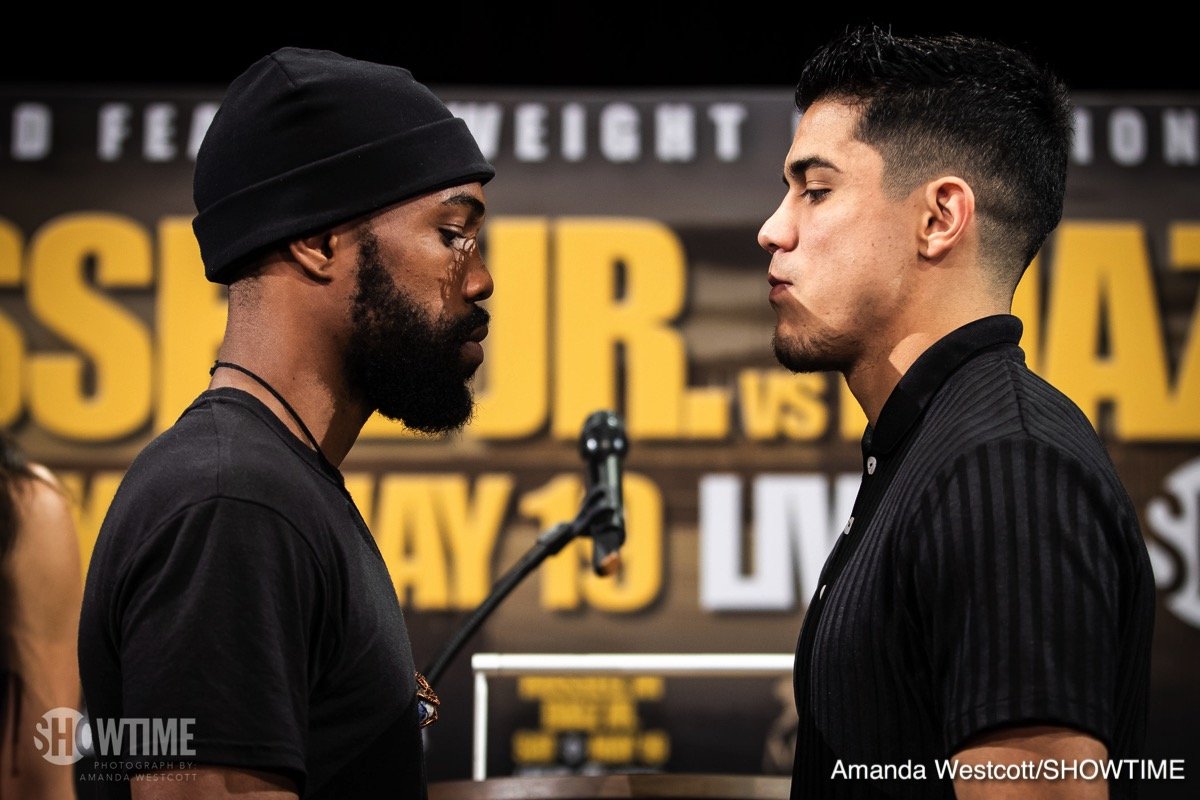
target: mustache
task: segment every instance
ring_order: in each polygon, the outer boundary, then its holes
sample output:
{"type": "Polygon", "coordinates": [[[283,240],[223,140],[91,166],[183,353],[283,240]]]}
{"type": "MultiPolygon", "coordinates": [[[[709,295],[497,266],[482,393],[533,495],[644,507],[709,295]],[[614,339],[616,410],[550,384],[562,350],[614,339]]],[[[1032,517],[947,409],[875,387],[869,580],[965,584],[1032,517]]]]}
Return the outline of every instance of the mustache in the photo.
{"type": "Polygon", "coordinates": [[[479,306],[475,306],[465,316],[455,322],[449,330],[449,336],[452,341],[459,342],[466,341],[476,329],[489,324],[491,315],[487,310],[479,306]]]}

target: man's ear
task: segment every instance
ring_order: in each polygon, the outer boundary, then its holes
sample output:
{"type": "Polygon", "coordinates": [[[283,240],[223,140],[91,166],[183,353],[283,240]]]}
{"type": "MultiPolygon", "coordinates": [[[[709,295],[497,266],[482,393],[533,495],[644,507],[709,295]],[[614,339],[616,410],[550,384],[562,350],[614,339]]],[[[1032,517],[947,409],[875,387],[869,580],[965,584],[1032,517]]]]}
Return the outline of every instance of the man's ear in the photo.
{"type": "Polygon", "coordinates": [[[337,230],[323,232],[290,242],[288,248],[291,257],[310,279],[320,282],[327,282],[333,279],[338,252],[345,247],[344,234],[337,230]]]}
{"type": "Polygon", "coordinates": [[[960,177],[951,175],[938,178],[926,184],[922,196],[922,227],[918,237],[918,250],[921,256],[930,260],[940,259],[962,243],[968,230],[974,227],[975,215],[975,198],[970,185],[960,177]]]}

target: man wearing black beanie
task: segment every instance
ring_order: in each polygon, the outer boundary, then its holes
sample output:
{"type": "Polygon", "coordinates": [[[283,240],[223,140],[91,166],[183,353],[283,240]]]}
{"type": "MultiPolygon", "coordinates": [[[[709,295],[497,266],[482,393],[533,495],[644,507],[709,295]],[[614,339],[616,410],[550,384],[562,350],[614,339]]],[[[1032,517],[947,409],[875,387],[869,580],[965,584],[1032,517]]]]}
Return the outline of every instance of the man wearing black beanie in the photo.
{"type": "Polygon", "coordinates": [[[198,154],[195,174],[196,232],[209,280],[229,285],[228,326],[209,388],[134,460],[104,520],[89,571],[81,623],[80,666],[101,764],[112,767],[93,782],[106,797],[372,798],[425,796],[420,726],[436,718],[436,699],[415,673],[403,616],[383,560],[337,468],[374,410],[422,431],[441,432],[461,427],[471,414],[470,378],[482,360],[488,315],[478,304],[492,294],[492,280],[475,245],[485,215],[482,185],[494,175],[464,124],[405,70],[318,51],[284,48],[257,62],[233,82],[198,154]],[[123,754],[139,754],[135,762],[116,760],[104,731],[124,731],[123,754]],[[167,753],[151,733],[157,726],[177,731],[167,753]],[[150,720],[145,729],[121,721],[150,720]]]}

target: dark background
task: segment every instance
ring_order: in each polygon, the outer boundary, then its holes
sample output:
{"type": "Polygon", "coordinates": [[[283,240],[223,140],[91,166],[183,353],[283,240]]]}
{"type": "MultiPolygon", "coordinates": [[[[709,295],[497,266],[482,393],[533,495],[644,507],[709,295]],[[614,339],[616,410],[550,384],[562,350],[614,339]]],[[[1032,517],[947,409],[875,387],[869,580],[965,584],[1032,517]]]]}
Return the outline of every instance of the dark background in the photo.
{"type": "Polygon", "coordinates": [[[704,16],[693,5],[682,12],[569,4],[561,10],[538,13],[514,4],[493,4],[476,9],[447,3],[414,11],[409,3],[368,11],[345,4],[318,5],[316,12],[301,12],[298,6],[244,6],[272,18],[257,24],[214,6],[153,7],[143,14],[115,16],[111,8],[65,14],[21,11],[26,18],[6,25],[0,56],[0,82],[224,85],[252,62],[279,46],[292,45],[333,49],[350,56],[406,66],[426,84],[471,86],[774,86],[792,84],[811,49],[851,24],[872,21],[904,33],[959,31],[1022,46],[1054,66],[1074,90],[1178,90],[1200,88],[1196,28],[1157,5],[1155,15],[1101,17],[1099,9],[1077,18],[1041,18],[1008,4],[976,7],[988,14],[956,15],[940,6],[913,6],[905,12],[834,14],[797,3],[790,15],[733,5],[721,16],[704,16]]]}

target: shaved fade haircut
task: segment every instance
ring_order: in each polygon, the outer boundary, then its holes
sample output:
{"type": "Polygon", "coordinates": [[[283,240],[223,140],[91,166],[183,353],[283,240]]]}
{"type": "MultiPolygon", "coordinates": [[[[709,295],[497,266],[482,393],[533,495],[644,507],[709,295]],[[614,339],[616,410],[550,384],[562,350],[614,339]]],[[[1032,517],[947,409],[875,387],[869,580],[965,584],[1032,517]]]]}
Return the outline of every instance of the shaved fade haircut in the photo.
{"type": "Polygon", "coordinates": [[[1064,82],[1025,53],[997,43],[955,34],[936,36],[899,36],[875,26],[854,28],[816,51],[806,64],[795,92],[796,107],[802,112],[819,100],[845,102],[861,110],[856,137],[879,151],[883,158],[885,191],[896,200],[926,181],[951,173],[965,179],[975,193],[982,257],[996,272],[997,285],[1012,289],[1061,218],[1071,134],[1071,105],[1064,82]]]}

